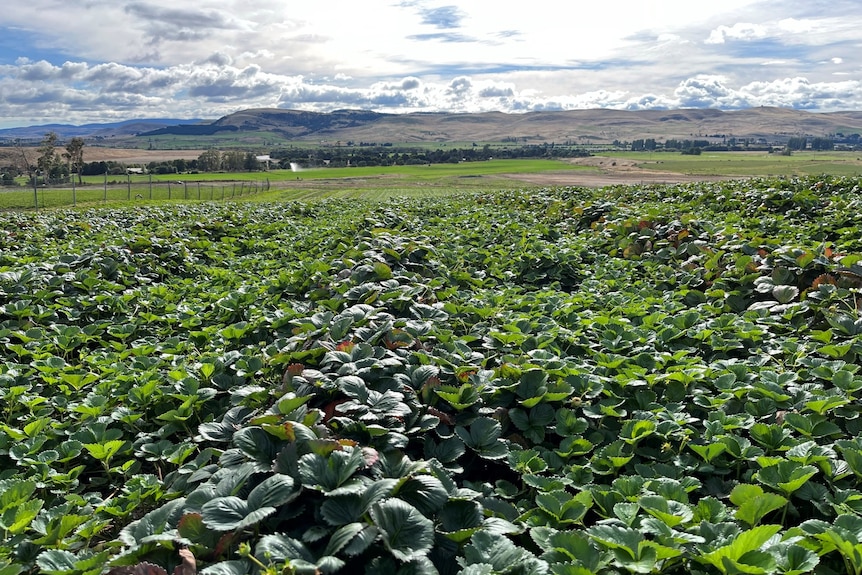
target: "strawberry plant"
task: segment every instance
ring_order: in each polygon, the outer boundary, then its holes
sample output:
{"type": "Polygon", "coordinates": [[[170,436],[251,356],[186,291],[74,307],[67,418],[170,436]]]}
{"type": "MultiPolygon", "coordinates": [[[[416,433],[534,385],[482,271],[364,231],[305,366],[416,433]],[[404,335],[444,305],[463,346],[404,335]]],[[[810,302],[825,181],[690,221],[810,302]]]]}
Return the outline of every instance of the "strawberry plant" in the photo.
{"type": "Polygon", "coordinates": [[[271,573],[793,573],[860,572],[858,523],[862,509],[860,281],[857,179],[814,178],[604,189],[533,189],[377,203],[344,199],[305,203],[170,206],[0,215],[16,240],[0,246],[0,574],[43,573],[57,575],[95,574],[147,560],[171,567],[178,545],[190,545],[202,573],[216,575],[271,573]]]}

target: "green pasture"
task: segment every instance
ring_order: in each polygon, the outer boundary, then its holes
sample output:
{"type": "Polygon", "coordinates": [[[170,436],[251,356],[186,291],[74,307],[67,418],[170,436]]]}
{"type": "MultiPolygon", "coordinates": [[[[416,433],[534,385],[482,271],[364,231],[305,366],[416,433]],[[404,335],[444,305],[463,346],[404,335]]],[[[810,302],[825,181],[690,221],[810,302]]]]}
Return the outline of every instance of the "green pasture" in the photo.
{"type": "Polygon", "coordinates": [[[159,202],[232,201],[250,197],[270,189],[266,182],[249,181],[193,182],[159,182],[154,179],[152,183],[145,181],[134,181],[121,184],[112,182],[107,185],[90,185],[56,188],[8,188],[0,189],[0,209],[28,209],[38,205],[39,208],[106,204],[115,205],[124,203],[137,204],[159,202]]]}
{"type": "MultiPolygon", "coordinates": [[[[484,162],[396,166],[350,167],[311,167],[298,170],[274,170],[263,172],[205,173],[85,176],[82,185],[34,189],[23,186],[0,189],[0,209],[14,209],[126,203],[135,204],[169,201],[212,201],[250,199],[257,201],[282,200],[307,200],[327,198],[354,198],[383,199],[391,197],[429,197],[522,186],[508,177],[519,174],[570,171],[597,171],[599,167],[549,159],[503,159],[484,162]]],[[[604,157],[634,161],[641,169],[711,177],[782,177],[827,175],[840,176],[857,176],[862,174],[862,157],[854,152],[795,152],[790,156],[760,152],[711,152],[696,156],[659,152],[616,152],[596,154],[604,157]]]]}
{"type": "Polygon", "coordinates": [[[592,170],[596,168],[575,165],[555,160],[494,160],[486,162],[381,167],[309,168],[294,172],[290,170],[273,170],[265,172],[214,173],[112,176],[89,176],[83,178],[84,186],[34,189],[21,187],[0,190],[0,209],[26,209],[34,207],[52,207],[126,202],[136,204],[160,201],[209,201],[234,200],[253,197],[257,200],[305,200],[329,197],[361,197],[371,199],[390,197],[429,197],[509,186],[503,178],[508,174],[551,172],[566,170],[592,170]]]}
{"type": "MultiPolygon", "coordinates": [[[[559,160],[513,159],[511,160],[494,160],[479,162],[447,163],[422,165],[355,167],[333,168],[315,168],[303,169],[298,172],[287,172],[288,179],[298,178],[307,179],[394,176],[404,179],[425,180],[449,177],[475,177],[487,175],[514,173],[533,173],[564,170],[582,170],[591,168],[569,164],[559,160]]],[[[269,172],[274,174],[279,172],[269,172]]]]}
{"type": "Polygon", "coordinates": [[[601,156],[634,160],[644,169],[708,176],[796,176],[830,174],[828,175],[851,176],[862,174],[862,155],[858,152],[842,152],[806,151],[794,153],[790,156],[784,156],[779,153],[757,152],[705,152],[700,155],[684,155],[672,152],[616,152],[595,154],[601,156]]]}

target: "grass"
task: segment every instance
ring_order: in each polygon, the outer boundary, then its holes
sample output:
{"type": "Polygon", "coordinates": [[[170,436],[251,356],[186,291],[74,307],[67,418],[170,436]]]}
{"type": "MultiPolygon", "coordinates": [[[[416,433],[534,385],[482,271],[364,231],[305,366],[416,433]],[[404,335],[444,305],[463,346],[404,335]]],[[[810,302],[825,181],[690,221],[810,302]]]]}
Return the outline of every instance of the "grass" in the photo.
{"type": "MultiPolygon", "coordinates": [[[[556,173],[564,171],[596,171],[597,167],[547,159],[500,160],[484,162],[380,167],[312,168],[299,171],[275,170],[263,172],[215,173],[113,176],[85,176],[83,187],[39,188],[35,199],[33,190],[24,186],[0,189],[0,209],[24,209],[50,207],[128,203],[133,204],[169,201],[274,200],[308,200],[329,197],[365,198],[378,200],[393,197],[423,197],[469,193],[481,190],[524,187],[506,176],[515,174],[556,173]]],[[[615,159],[634,160],[641,169],[716,177],[821,175],[854,176],[862,174],[862,160],[857,152],[796,152],[790,156],[760,152],[711,152],[696,156],[659,152],[616,152],[596,154],[615,159]]]]}
{"type": "Polygon", "coordinates": [[[115,176],[85,176],[83,187],[39,188],[36,200],[32,188],[19,187],[0,190],[0,209],[28,209],[37,204],[40,208],[125,202],[134,203],[185,200],[191,201],[234,200],[254,194],[254,199],[312,199],[326,197],[359,197],[378,199],[395,196],[406,197],[425,197],[469,192],[482,189],[511,187],[512,183],[505,180],[503,174],[553,172],[564,170],[591,170],[595,168],[574,165],[555,160],[496,160],[487,162],[380,167],[316,168],[293,172],[289,170],[274,170],[267,172],[213,173],[115,176]]]}

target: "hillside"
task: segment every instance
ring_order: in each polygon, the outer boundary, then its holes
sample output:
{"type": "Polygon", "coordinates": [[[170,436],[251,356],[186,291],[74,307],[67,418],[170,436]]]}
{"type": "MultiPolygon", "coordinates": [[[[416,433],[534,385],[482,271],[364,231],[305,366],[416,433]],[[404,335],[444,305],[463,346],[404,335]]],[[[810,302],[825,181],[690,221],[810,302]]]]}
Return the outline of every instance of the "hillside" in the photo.
{"type": "MultiPolygon", "coordinates": [[[[498,112],[473,114],[431,113],[392,114],[346,110],[324,113],[274,109],[249,109],[226,116],[212,123],[212,128],[222,133],[234,129],[237,136],[253,133],[273,133],[292,140],[398,142],[516,141],[528,143],[555,142],[611,142],[615,140],[684,138],[714,136],[775,140],[792,136],[826,136],[834,133],[862,133],[862,112],[817,113],[777,108],[758,108],[726,112],[717,110],[629,111],[607,109],[533,112],[524,114],[506,114],[498,112]]],[[[155,132],[143,133],[141,137],[161,134],[188,134],[186,127],[166,127],[155,132]]]]}
{"type": "Polygon", "coordinates": [[[605,109],[533,112],[521,114],[494,112],[472,114],[428,113],[389,114],[359,110],[342,110],[326,113],[280,109],[246,109],[212,121],[198,120],[129,120],[125,122],[80,126],[48,125],[0,130],[0,142],[16,139],[37,140],[48,131],[56,131],[62,140],[77,135],[87,138],[92,145],[142,148],[156,143],[159,148],[203,148],[241,142],[247,145],[262,145],[276,141],[406,143],[461,142],[566,143],[609,143],[615,140],[629,141],[640,138],[675,139],[718,137],[758,139],[779,142],[793,136],[821,137],[836,134],[862,133],[862,111],[818,113],[789,109],[763,107],[734,111],[703,109],[626,111],[605,109]]]}

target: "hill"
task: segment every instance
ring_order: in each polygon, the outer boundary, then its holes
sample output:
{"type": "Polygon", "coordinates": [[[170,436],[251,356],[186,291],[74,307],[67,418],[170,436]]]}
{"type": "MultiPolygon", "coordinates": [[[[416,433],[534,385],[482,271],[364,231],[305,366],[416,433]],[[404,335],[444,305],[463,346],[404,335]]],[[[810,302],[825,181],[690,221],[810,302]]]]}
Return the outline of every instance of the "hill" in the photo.
{"type": "MultiPolygon", "coordinates": [[[[837,133],[862,133],[862,112],[817,113],[779,108],[755,108],[728,112],[708,109],[629,111],[607,109],[533,112],[522,114],[508,114],[497,112],[470,114],[434,113],[386,114],[366,111],[344,110],[327,113],[274,109],[248,109],[220,118],[211,124],[211,130],[223,133],[232,130],[238,137],[255,133],[277,134],[288,140],[328,140],[333,141],[418,143],[425,142],[506,141],[530,143],[553,142],[608,142],[641,138],[667,139],[716,136],[773,140],[795,136],[821,137],[837,133]]],[[[188,127],[166,127],[154,132],[142,133],[142,137],[160,134],[188,135],[188,127]]]]}
{"type": "Polygon", "coordinates": [[[81,125],[63,124],[48,124],[24,127],[0,129],[0,142],[19,139],[26,142],[38,142],[47,132],[54,132],[62,139],[81,137],[96,141],[107,138],[125,138],[169,126],[174,127],[204,123],[208,125],[209,121],[197,119],[164,119],[137,119],[106,123],[94,123],[81,125]]]}
{"type": "Polygon", "coordinates": [[[54,131],[63,139],[81,135],[93,145],[138,148],[155,145],[161,149],[200,148],[231,145],[264,146],[276,142],[383,143],[504,142],[531,144],[548,142],[582,144],[653,138],[657,140],[701,138],[736,138],[780,142],[794,136],[823,137],[839,134],[862,134],[862,111],[819,113],[789,109],[762,107],[733,111],[698,109],[627,111],[605,109],[531,112],[522,114],[490,113],[426,113],[389,114],[362,110],[339,110],[327,113],[280,109],[249,109],[236,112],[213,121],[156,119],[78,126],[56,124],[0,130],[0,142],[17,139],[37,141],[48,131],[54,131]]]}

